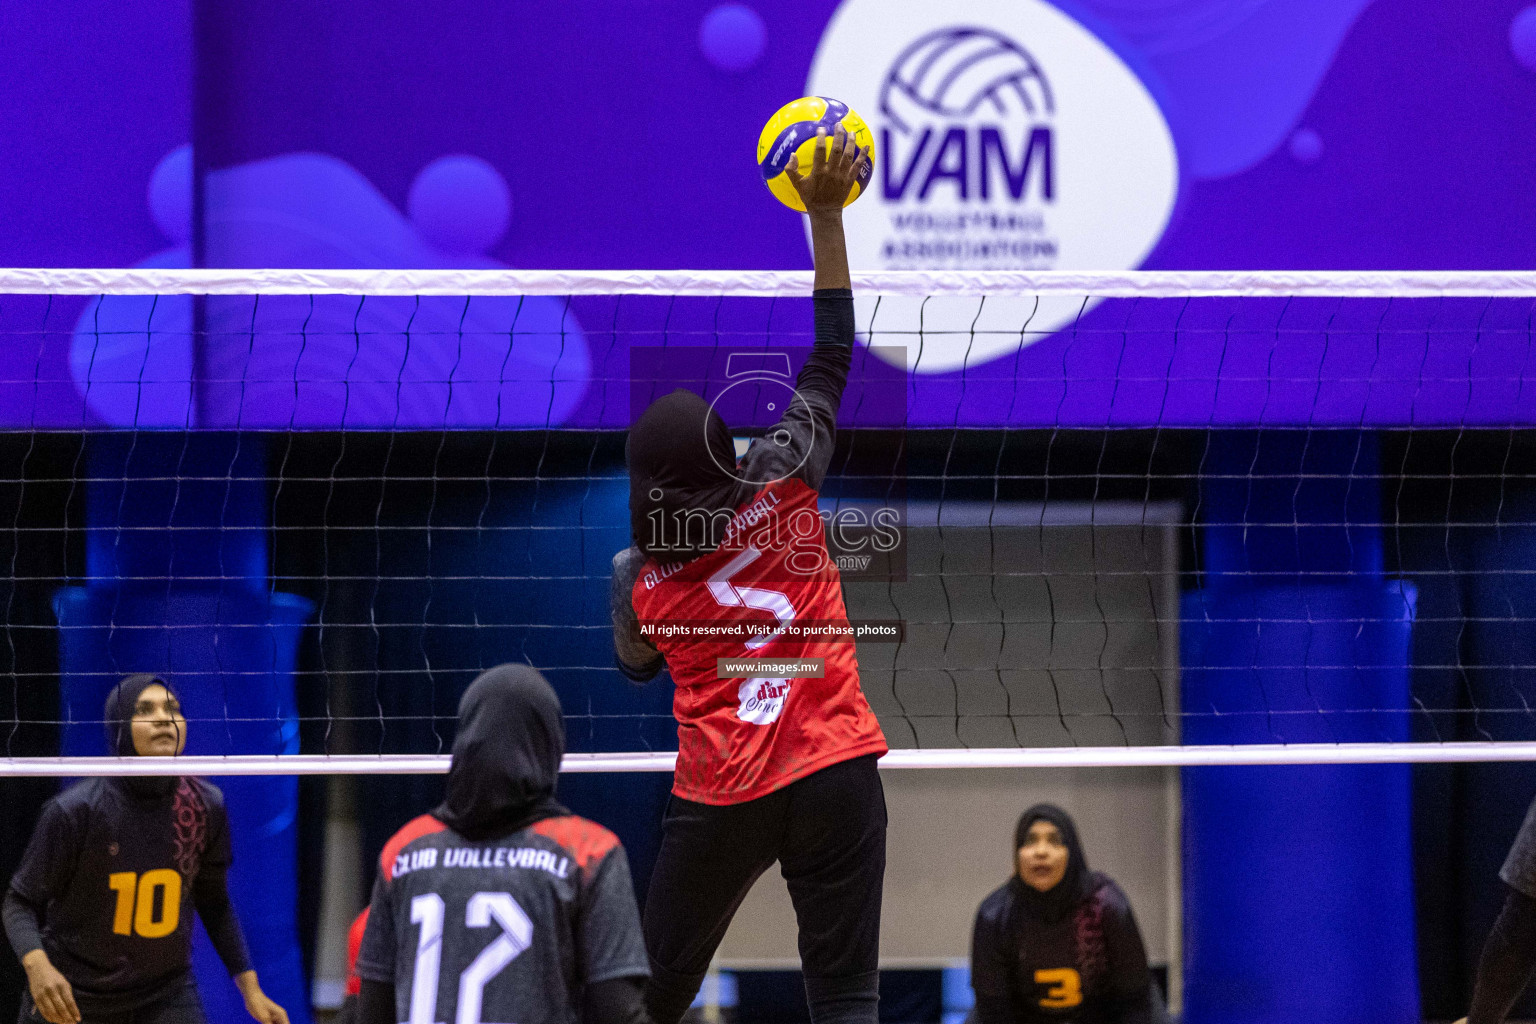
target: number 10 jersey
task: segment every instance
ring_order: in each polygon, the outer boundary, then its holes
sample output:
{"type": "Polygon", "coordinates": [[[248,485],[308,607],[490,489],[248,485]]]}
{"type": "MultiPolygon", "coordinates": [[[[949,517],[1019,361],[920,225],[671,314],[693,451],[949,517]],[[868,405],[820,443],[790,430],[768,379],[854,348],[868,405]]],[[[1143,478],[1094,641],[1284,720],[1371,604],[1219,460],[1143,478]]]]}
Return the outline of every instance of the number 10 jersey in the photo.
{"type": "Polygon", "coordinates": [[[422,815],[402,828],[384,847],[356,968],[359,978],[394,985],[397,1020],[411,1024],[577,1024],[586,985],[649,974],[626,856],[614,834],[578,816],[548,818],[499,839],[472,842],[430,815],[422,815]]]}

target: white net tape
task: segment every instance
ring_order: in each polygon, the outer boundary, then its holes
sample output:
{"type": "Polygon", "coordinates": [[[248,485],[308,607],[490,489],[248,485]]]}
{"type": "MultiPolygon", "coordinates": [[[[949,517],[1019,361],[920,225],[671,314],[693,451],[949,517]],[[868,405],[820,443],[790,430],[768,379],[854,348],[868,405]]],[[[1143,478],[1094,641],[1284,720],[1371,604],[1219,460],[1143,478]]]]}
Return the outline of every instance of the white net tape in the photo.
{"type": "MultiPolygon", "coordinates": [[[[402,270],[0,268],[0,294],[110,295],[202,294],[207,295],[364,295],[383,296],[624,295],[769,297],[807,295],[813,286],[809,271],[676,271],[402,270]]],[[[1536,272],[1516,271],[896,271],[852,273],[853,288],[857,294],[918,297],[955,296],[1091,296],[1104,298],[1261,297],[1411,298],[1432,297],[1516,297],[1536,295],[1536,272]]]]}
{"type": "MultiPolygon", "coordinates": [[[[889,751],[879,762],[882,769],[977,769],[1160,767],[1203,766],[1510,762],[1536,761],[1536,742],[1507,743],[1374,743],[1208,746],[954,749],[889,751]]],[[[266,756],[234,755],[230,756],[185,756],[169,759],[79,757],[0,759],[0,776],[99,776],[444,774],[449,770],[449,755],[292,755],[266,756]]],[[[670,752],[567,754],[560,770],[565,773],[673,772],[677,754],[670,752]]]]}

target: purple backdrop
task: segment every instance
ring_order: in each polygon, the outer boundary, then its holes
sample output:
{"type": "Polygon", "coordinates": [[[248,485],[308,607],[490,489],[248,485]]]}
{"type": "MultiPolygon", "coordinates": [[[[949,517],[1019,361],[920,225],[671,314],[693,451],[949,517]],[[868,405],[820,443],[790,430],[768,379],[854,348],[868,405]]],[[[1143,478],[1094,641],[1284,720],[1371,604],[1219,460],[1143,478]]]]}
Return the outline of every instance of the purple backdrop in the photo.
{"type": "MultiPolygon", "coordinates": [[[[803,268],[810,262],[801,222],[769,198],[750,157],[758,127],[781,102],[800,93],[834,3],[498,6],[471,0],[306,5],[238,0],[221,4],[149,3],[118,11],[7,12],[3,108],[12,130],[0,164],[0,261],[11,264],[189,264],[193,161],[203,174],[200,259],[209,265],[803,268]]],[[[1143,6],[1118,0],[1063,0],[1062,7],[1094,31],[1142,77],[1176,139],[1181,173],[1172,221],[1144,265],[1156,268],[1515,268],[1530,265],[1536,136],[1510,127],[1536,121],[1536,27],[1521,0],[1250,0],[1143,6]]],[[[801,304],[560,300],[302,300],[210,302],[205,353],[195,360],[190,300],[10,298],[0,305],[0,327],[16,339],[0,353],[0,422],[8,426],[409,427],[624,426],[624,404],[605,397],[626,380],[631,345],[714,344],[714,327],[798,343],[808,323],[801,304]]],[[[1106,303],[1016,355],[910,379],[907,406],[914,425],[1530,424],[1536,405],[1521,399],[1533,304],[1514,300],[1494,303],[1106,303]]]]}

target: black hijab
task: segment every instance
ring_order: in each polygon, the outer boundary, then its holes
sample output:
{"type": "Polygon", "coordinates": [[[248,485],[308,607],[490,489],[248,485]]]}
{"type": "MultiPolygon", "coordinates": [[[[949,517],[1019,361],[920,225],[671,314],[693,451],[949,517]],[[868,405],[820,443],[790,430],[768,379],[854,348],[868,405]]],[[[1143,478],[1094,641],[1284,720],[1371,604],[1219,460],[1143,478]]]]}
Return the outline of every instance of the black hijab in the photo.
{"type": "Polygon", "coordinates": [[[565,743],[562,712],[557,695],[539,672],[528,665],[503,664],[480,674],[463,694],[444,801],[432,813],[455,831],[474,841],[502,837],[539,820],[569,813],[553,799],[565,743]]]}
{"type": "MultiPolygon", "coordinates": [[[[160,685],[175,697],[174,691],[164,679],[149,673],[141,673],[124,677],[108,694],[104,704],[103,719],[108,753],[121,757],[138,756],[134,746],[131,723],[140,695],[151,686],[160,685]]],[[[139,798],[152,799],[168,796],[177,786],[179,779],[174,776],[147,776],[143,777],[117,777],[117,781],[132,795],[139,798]]]]}
{"type": "Polygon", "coordinates": [[[1069,814],[1055,805],[1043,803],[1031,807],[1019,818],[1015,833],[1012,884],[1015,894],[1015,905],[1030,917],[1049,923],[1057,921],[1073,911],[1081,901],[1092,895],[1093,878],[1088,868],[1074,822],[1069,814]],[[1058,828],[1068,852],[1067,866],[1061,881],[1048,891],[1041,892],[1028,885],[1019,877],[1017,869],[1017,851],[1024,846],[1031,826],[1042,819],[1058,828]]]}
{"type": "Polygon", "coordinates": [[[724,526],[750,489],[732,474],[736,463],[732,437],[723,419],[698,394],[680,388],[652,403],[630,430],[625,449],[630,478],[631,531],[641,553],[664,560],[689,560],[715,550],[724,538],[724,526]],[[685,518],[691,511],[705,514],[685,518]],[[656,538],[658,523],[664,534],[656,538]]]}

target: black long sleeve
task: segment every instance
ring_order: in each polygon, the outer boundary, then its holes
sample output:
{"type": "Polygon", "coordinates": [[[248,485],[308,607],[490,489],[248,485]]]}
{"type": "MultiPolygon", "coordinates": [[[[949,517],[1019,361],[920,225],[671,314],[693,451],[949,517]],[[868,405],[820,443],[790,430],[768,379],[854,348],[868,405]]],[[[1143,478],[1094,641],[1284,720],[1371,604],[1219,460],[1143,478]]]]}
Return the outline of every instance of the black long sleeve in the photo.
{"type": "Polygon", "coordinates": [[[1151,1024],[1153,1011],[1152,994],[1153,984],[1143,941],[1130,905],[1117,887],[1104,894],[1104,937],[1109,963],[1109,975],[1106,979],[1106,1018],[1116,1024],[1151,1024]]]}
{"type": "Polygon", "coordinates": [[[1010,953],[998,897],[994,894],[978,913],[974,924],[971,953],[971,982],[975,995],[975,1010],[979,1024],[1014,1024],[1016,1016],[1009,970],[1010,953]]]}
{"type": "Polygon", "coordinates": [[[211,942],[232,977],[251,969],[249,953],[240,923],[229,896],[227,886],[227,865],[204,864],[194,883],[194,905],[211,942]]]}
{"type": "Polygon", "coordinates": [[[394,991],[392,984],[362,978],[360,984],[360,988],[357,1005],[356,1024],[397,1024],[394,991]]]}
{"type": "Polygon", "coordinates": [[[644,979],[639,977],[622,977],[587,985],[585,992],[581,1024],[650,1024],[642,1001],[644,979]]]}
{"type": "Polygon", "coordinates": [[[813,294],[815,334],[815,344],[797,378],[796,391],[803,393],[812,392],[824,395],[835,403],[839,403],[846,384],[855,336],[855,321],[851,289],[820,289],[813,294]]]}
{"type": "Polygon", "coordinates": [[[33,950],[43,948],[41,931],[48,902],[69,887],[80,841],[77,822],[54,799],[45,804],[21,862],[13,874],[0,912],[8,938],[18,959],[33,950]]]}
{"type": "Polygon", "coordinates": [[[855,324],[852,294],[849,289],[821,289],[813,293],[816,341],[797,378],[794,390],[799,400],[792,401],[779,423],[751,445],[741,462],[741,475],[748,480],[764,482],[790,477],[799,478],[814,490],[820,490],[832,458],[837,416],[850,369],[855,333],[855,324]]]}
{"type": "Polygon", "coordinates": [[[7,891],[0,912],[8,938],[18,960],[34,950],[42,948],[41,923],[44,908],[36,905],[24,898],[14,888],[7,891]]]}
{"type": "Polygon", "coordinates": [[[1536,966],[1536,900],[1512,887],[1485,945],[1479,963],[1471,1008],[1467,1017],[1467,1024],[1500,1024],[1525,988],[1536,966]]]}

